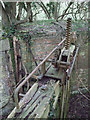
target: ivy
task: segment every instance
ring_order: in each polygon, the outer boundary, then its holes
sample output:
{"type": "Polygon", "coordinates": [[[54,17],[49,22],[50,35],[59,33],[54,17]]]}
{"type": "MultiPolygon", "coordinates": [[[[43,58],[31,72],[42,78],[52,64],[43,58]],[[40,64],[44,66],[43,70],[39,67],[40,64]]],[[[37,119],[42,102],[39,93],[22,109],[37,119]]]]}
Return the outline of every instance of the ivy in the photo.
{"type": "Polygon", "coordinates": [[[15,65],[15,61],[14,50],[13,47],[14,49],[13,44],[13,36],[16,36],[18,40],[23,40],[29,44],[30,47],[32,43],[31,42],[31,35],[28,33],[23,34],[18,31],[20,30],[17,30],[17,26],[13,23],[12,24],[7,26],[3,26],[2,38],[3,40],[8,38],[9,42],[10,49],[9,53],[11,54],[11,58],[13,70],[15,78],[16,80],[16,72],[15,72],[16,70],[15,65]]]}
{"type": "Polygon", "coordinates": [[[13,22],[12,25],[8,26],[10,25],[7,26],[3,26],[2,38],[3,40],[8,38],[9,42],[10,49],[9,53],[11,54],[11,58],[13,70],[15,78],[16,80],[16,76],[15,72],[16,74],[15,69],[15,59],[14,55],[13,42],[13,37],[17,32],[16,26],[15,26],[13,22]]]}
{"type": "Polygon", "coordinates": [[[17,32],[17,28],[14,24],[13,22],[12,25],[8,26],[3,26],[3,30],[4,30],[2,33],[2,39],[4,39],[9,38],[15,34],[17,34],[18,30],[17,32]]]}

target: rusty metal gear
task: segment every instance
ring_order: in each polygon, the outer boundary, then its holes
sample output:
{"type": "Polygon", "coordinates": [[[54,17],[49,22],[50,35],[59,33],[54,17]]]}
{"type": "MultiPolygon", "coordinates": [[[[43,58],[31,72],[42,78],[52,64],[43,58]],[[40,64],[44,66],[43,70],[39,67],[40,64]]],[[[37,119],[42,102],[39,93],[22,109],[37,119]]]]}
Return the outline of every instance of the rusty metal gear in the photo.
{"type": "Polygon", "coordinates": [[[71,26],[71,18],[68,18],[67,21],[67,26],[66,35],[65,48],[68,49],[69,49],[70,45],[70,38],[71,26]]]}

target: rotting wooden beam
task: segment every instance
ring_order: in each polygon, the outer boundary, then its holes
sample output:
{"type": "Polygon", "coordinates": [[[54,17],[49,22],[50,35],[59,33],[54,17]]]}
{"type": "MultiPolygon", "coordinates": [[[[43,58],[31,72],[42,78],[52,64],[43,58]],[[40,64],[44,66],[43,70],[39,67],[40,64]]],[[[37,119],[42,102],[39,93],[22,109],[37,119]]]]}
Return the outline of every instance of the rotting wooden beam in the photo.
{"type": "Polygon", "coordinates": [[[47,68],[46,67],[45,75],[47,72],[50,68],[52,64],[51,62],[47,68]]]}
{"type": "Polygon", "coordinates": [[[65,96],[65,82],[66,76],[66,72],[64,71],[65,72],[64,76],[62,80],[62,90],[61,101],[61,105],[60,108],[61,106],[60,117],[62,120],[63,116],[64,108],[65,96]]]}
{"type": "MultiPolygon", "coordinates": [[[[43,114],[42,112],[41,118],[47,118],[49,113],[50,107],[50,105],[48,103],[45,109],[43,114]]],[[[37,116],[36,115],[36,117],[37,117],[37,116]]]]}
{"type": "MultiPolygon", "coordinates": [[[[36,60],[31,49],[31,46],[29,40],[27,45],[30,52],[32,56],[34,62],[37,68],[38,65],[36,60]]],[[[40,69],[38,69],[39,75],[41,73],[40,69]]]]}
{"type": "Polygon", "coordinates": [[[15,66],[16,78],[16,83],[20,82],[17,80],[19,79],[18,72],[19,74],[17,63],[17,55],[16,44],[17,40],[15,36],[14,35],[13,40],[14,51],[15,61],[15,66]]]}
{"type": "Polygon", "coordinates": [[[20,51],[20,47],[18,39],[14,36],[13,39],[14,52],[15,58],[15,64],[16,74],[16,78],[17,84],[19,81],[22,77],[20,72],[21,70],[21,58],[20,51]]]}
{"type": "Polygon", "coordinates": [[[50,78],[55,80],[59,80],[61,83],[61,78],[52,76],[53,75],[44,75],[44,77],[50,78]]]}
{"type": "MultiPolygon", "coordinates": [[[[35,60],[41,61],[45,60],[42,58],[35,58],[35,60]]],[[[45,61],[47,62],[52,62],[52,59],[48,59],[48,60],[45,61]]]]}
{"type": "Polygon", "coordinates": [[[46,65],[45,67],[46,63],[44,62],[41,67],[42,76],[43,74],[44,76],[46,69],[46,65]]]}
{"type": "Polygon", "coordinates": [[[55,94],[55,100],[53,104],[53,107],[55,110],[58,99],[60,91],[60,81],[56,81],[58,82],[56,83],[54,88],[55,94]]]}
{"type": "Polygon", "coordinates": [[[67,74],[69,78],[71,74],[74,66],[77,55],[78,55],[79,47],[77,47],[74,58],[73,57],[73,62],[71,66],[70,70],[67,74]]]}
{"type": "MultiPolygon", "coordinates": [[[[28,99],[28,94],[30,97],[29,99],[31,99],[31,98],[34,94],[36,91],[38,87],[38,83],[34,83],[34,84],[30,89],[25,95],[23,99],[23,101],[22,99],[19,103],[20,109],[28,99]],[[33,94],[32,95],[32,93],[33,93],[33,94]],[[30,95],[31,95],[32,96],[30,96],[30,95]]],[[[13,118],[16,112],[17,112],[17,108],[15,107],[11,113],[9,114],[7,118],[13,118]]]]}

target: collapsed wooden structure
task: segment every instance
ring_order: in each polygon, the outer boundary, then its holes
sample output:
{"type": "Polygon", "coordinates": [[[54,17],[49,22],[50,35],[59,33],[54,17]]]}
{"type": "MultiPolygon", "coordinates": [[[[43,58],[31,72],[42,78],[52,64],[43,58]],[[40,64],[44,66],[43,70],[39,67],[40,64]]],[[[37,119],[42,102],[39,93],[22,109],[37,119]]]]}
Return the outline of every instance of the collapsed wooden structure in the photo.
{"type": "Polygon", "coordinates": [[[21,82],[15,90],[14,96],[15,100],[16,106],[13,111],[9,114],[8,118],[15,118],[13,117],[20,118],[46,118],[50,117],[50,114],[53,117],[66,118],[68,99],[69,101],[70,85],[70,77],[74,66],[76,61],[77,55],[78,57],[79,46],[77,46],[74,40],[71,40],[71,19],[69,18],[68,17],[67,24],[66,38],[59,43],[49,54],[45,59],[43,59],[37,67],[21,82]],[[28,82],[31,81],[32,78],[36,79],[36,81],[26,93],[25,93],[21,99],[19,97],[20,93],[19,92],[22,87],[28,82]],[[38,74],[38,70],[42,71],[40,72],[42,73],[38,74]],[[58,116],[57,114],[57,109],[59,112],[58,116]],[[59,106],[58,104],[59,102],[59,106]]]}

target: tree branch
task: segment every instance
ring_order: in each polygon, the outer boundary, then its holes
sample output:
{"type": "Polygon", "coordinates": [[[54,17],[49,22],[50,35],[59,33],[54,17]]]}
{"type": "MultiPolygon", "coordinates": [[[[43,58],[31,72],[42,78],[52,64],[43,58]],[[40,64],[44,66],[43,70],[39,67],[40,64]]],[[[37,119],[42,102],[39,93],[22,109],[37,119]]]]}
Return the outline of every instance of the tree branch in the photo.
{"type": "MultiPolygon", "coordinates": [[[[10,20],[6,10],[5,9],[2,4],[0,0],[0,4],[1,6],[3,11],[6,15],[9,23],[11,24],[11,20],[10,20]]],[[[4,4],[4,3],[3,2],[3,4],[4,4]]]]}
{"type": "Polygon", "coordinates": [[[48,18],[49,20],[51,17],[46,7],[42,1],[38,2],[36,2],[43,10],[48,18]]]}
{"type": "MultiPolygon", "coordinates": [[[[72,12],[68,13],[70,12],[66,13],[63,15],[65,16],[69,14],[72,14],[72,12]]],[[[60,15],[59,18],[63,16],[61,15],[60,15]]]]}
{"type": "Polygon", "coordinates": [[[68,6],[65,10],[61,16],[58,17],[58,19],[61,17],[62,20],[63,18],[70,7],[73,3],[74,2],[70,2],[68,5],[68,6]]]}

